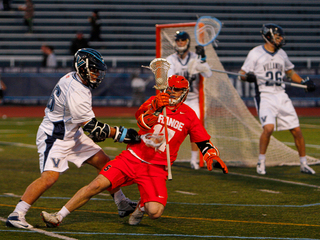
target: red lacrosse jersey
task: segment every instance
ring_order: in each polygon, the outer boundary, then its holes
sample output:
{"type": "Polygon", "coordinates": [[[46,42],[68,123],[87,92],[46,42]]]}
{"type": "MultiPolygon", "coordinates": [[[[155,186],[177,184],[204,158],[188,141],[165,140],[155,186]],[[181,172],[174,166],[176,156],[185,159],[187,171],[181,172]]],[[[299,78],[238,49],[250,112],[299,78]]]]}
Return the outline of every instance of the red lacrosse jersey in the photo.
{"type": "MultiPolygon", "coordinates": [[[[182,143],[189,133],[191,142],[200,142],[210,140],[210,136],[205,129],[196,115],[196,114],[189,106],[182,104],[177,110],[173,111],[166,109],[167,113],[167,118],[168,138],[170,153],[170,158],[171,164],[176,160],[179,148],[182,143]]],[[[146,144],[142,141],[138,144],[128,144],[127,149],[133,154],[141,160],[154,164],[163,165],[167,165],[166,142],[164,142],[156,151],[154,148],[146,146],[146,144]]],[[[160,134],[160,133],[165,134],[165,120],[163,114],[160,114],[157,123],[149,130],[140,130],[139,133],[141,135],[149,133],[160,134]]],[[[150,108],[151,101],[155,98],[152,96],[139,108],[135,115],[136,119],[150,108]]]]}

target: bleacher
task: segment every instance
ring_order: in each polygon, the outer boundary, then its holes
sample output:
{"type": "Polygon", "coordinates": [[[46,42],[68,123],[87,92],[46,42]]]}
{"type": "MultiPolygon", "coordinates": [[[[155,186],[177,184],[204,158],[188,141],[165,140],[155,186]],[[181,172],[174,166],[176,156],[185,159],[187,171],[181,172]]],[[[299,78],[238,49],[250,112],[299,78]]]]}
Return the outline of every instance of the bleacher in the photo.
{"type": "Polygon", "coordinates": [[[155,56],[155,24],[190,22],[195,22],[198,16],[210,15],[220,19],[224,25],[218,38],[219,46],[216,50],[225,67],[239,67],[250,49],[263,42],[259,32],[263,23],[273,22],[282,26],[285,30],[287,44],[284,48],[293,62],[299,67],[319,69],[320,57],[320,2],[313,0],[267,0],[214,0],[164,0],[160,1],[150,0],[91,0],[34,0],[35,7],[34,34],[27,34],[23,21],[24,12],[17,10],[18,6],[24,4],[25,0],[13,0],[11,4],[12,11],[0,11],[0,66],[40,66],[42,58],[41,45],[45,43],[54,46],[58,61],[60,66],[70,66],[73,58],[69,52],[69,46],[77,31],[82,31],[85,37],[89,39],[90,29],[88,18],[93,10],[98,10],[102,21],[102,42],[90,42],[90,46],[99,50],[109,65],[116,66],[136,67],[142,64],[147,65],[155,56]]]}

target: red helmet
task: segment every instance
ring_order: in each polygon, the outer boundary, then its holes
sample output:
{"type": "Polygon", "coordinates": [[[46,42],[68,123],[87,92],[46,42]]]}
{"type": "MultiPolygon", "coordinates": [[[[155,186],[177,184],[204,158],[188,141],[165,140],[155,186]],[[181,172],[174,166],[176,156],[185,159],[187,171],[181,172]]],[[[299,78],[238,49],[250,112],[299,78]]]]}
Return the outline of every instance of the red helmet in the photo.
{"type": "Polygon", "coordinates": [[[179,75],[171,75],[168,79],[168,83],[167,92],[171,95],[172,95],[172,91],[178,91],[182,90],[182,92],[180,96],[171,96],[170,100],[169,101],[170,106],[174,106],[174,109],[177,109],[185,100],[189,91],[189,84],[188,80],[184,77],[179,75]]]}

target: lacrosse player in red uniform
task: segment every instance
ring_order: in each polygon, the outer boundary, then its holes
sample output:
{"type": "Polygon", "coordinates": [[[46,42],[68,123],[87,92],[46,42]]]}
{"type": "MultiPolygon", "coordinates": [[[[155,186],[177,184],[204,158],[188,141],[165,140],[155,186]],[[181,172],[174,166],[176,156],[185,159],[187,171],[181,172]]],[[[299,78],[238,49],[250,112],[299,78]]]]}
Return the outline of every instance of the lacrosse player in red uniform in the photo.
{"type": "Polygon", "coordinates": [[[164,124],[165,119],[162,113],[163,108],[167,106],[167,126],[171,165],[176,160],[177,154],[180,146],[188,134],[191,138],[191,141],[196,143],[203,155],[210,172],[214,167],[222,169],[223,173],[228,173],[228,169],[224,162],[220,159],[218,150],[211,142],[208,134],[195,113],[191,108],[183,103],[187,96],[189,89],[189,83],[183,76],[173,75],[168,79],[168,86],[165,93],[159,93],[149,99],[140,107],[135,116],[136,116],[140,130],[141,142],[133,144],[128,144],[127,149],[124,151],[113,160],[107,163],[96,179],[95,179],[88,185],[79,190],[58,213],[49,214],[45,212],[43,220],[49,225],[54,226],[58,226],[64,217],[73,211],[84,205],[93,196],[107,189],[111,190],[120,186],[124,186],[137,183],[141,198],[139,203],[129,220],[129,225],[135,225],[140,224],[145,211],[151,219],[157,219],[162,215],[167,201],[167,193],[166,182],[168,174],[167,172],[166,143],[164,140],[165,129],[164,124]]]}

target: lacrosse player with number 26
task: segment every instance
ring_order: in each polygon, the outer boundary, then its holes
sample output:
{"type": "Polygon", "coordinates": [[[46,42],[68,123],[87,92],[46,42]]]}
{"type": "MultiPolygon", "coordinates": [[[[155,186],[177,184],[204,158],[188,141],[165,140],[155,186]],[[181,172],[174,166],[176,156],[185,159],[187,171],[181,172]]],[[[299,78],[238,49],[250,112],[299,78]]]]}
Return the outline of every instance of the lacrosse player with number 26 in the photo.
{"type": "MultiPolygon", "coordinates": [[[[115,188],[137,183],[140,194],[140,200],[135,210],[129,218],[129,225],[138,225],[146,212],[151,219],[158,219],[162,214],[168,199],[166,184],[168,175],[167,168],[166,141],[164,141],[165,125],[164,121],[163,108],[166,107],[166,113],[168,136],[168,141],[170,148],[170,160],[171,164],[175,161],[181,144],[189,134],[192,141],[196,143],[203,155],[210,172],[214,167],[222,169],[223,173],[228,173],[228,169],[224,162],[219,158],[219,150],[210,142],[210,137],[193,110],[184,103],[189,91],[189,83],[184,76],[173,75],[168,78],[168,84],[166,90],[151,97],[139,108],[135,115],[140,129],[141,143],[127,144],[127,149],[120,154],[113,160],[107,163],[98,176],[88,185],[79,190],[64,206],[70,213],[79,208],[89,201],[91,197],[107,189],[111,190],[115,188]]],[[[52,214],[43,220],[50,222],[61,222],[63,217],[52,214]]]]}
{"type": "Polygon", "coordinates": [[[265,43],[254,48],[250,51],[239,73],[242,75],[241,80],[254,83],[256,91],[255,101],[260,121],[262,125],[263,129],[262,133],[260,137],[259,148],[260,153],[258,159],[257,168],[257,173],[264,176],[266,173],[265,165],[267,148],[269,144],[271,136],[274,130],[282,131],[283,130],[289,130],[293,136],[300,158],[300,170],[302,173],[315,174],[314,170],[308,166],[306,156],[305,142],[299,124],[299,120],[293,105],[285,90],[285,84],[283,84],[283,78],[286,76],[294,82],[306,85],[306,92],[314,92],[316,87],[312,80],[308,78],[302,79],[294,70],[294,66],[288,57],[286,53],[282,48],[285,43],[285,37],[283,29],[279,26],[272,23],[262,25],[261,34],[265,43]],[[261,78],[269,79],[273,81],[262,80],[261,78]]]}

